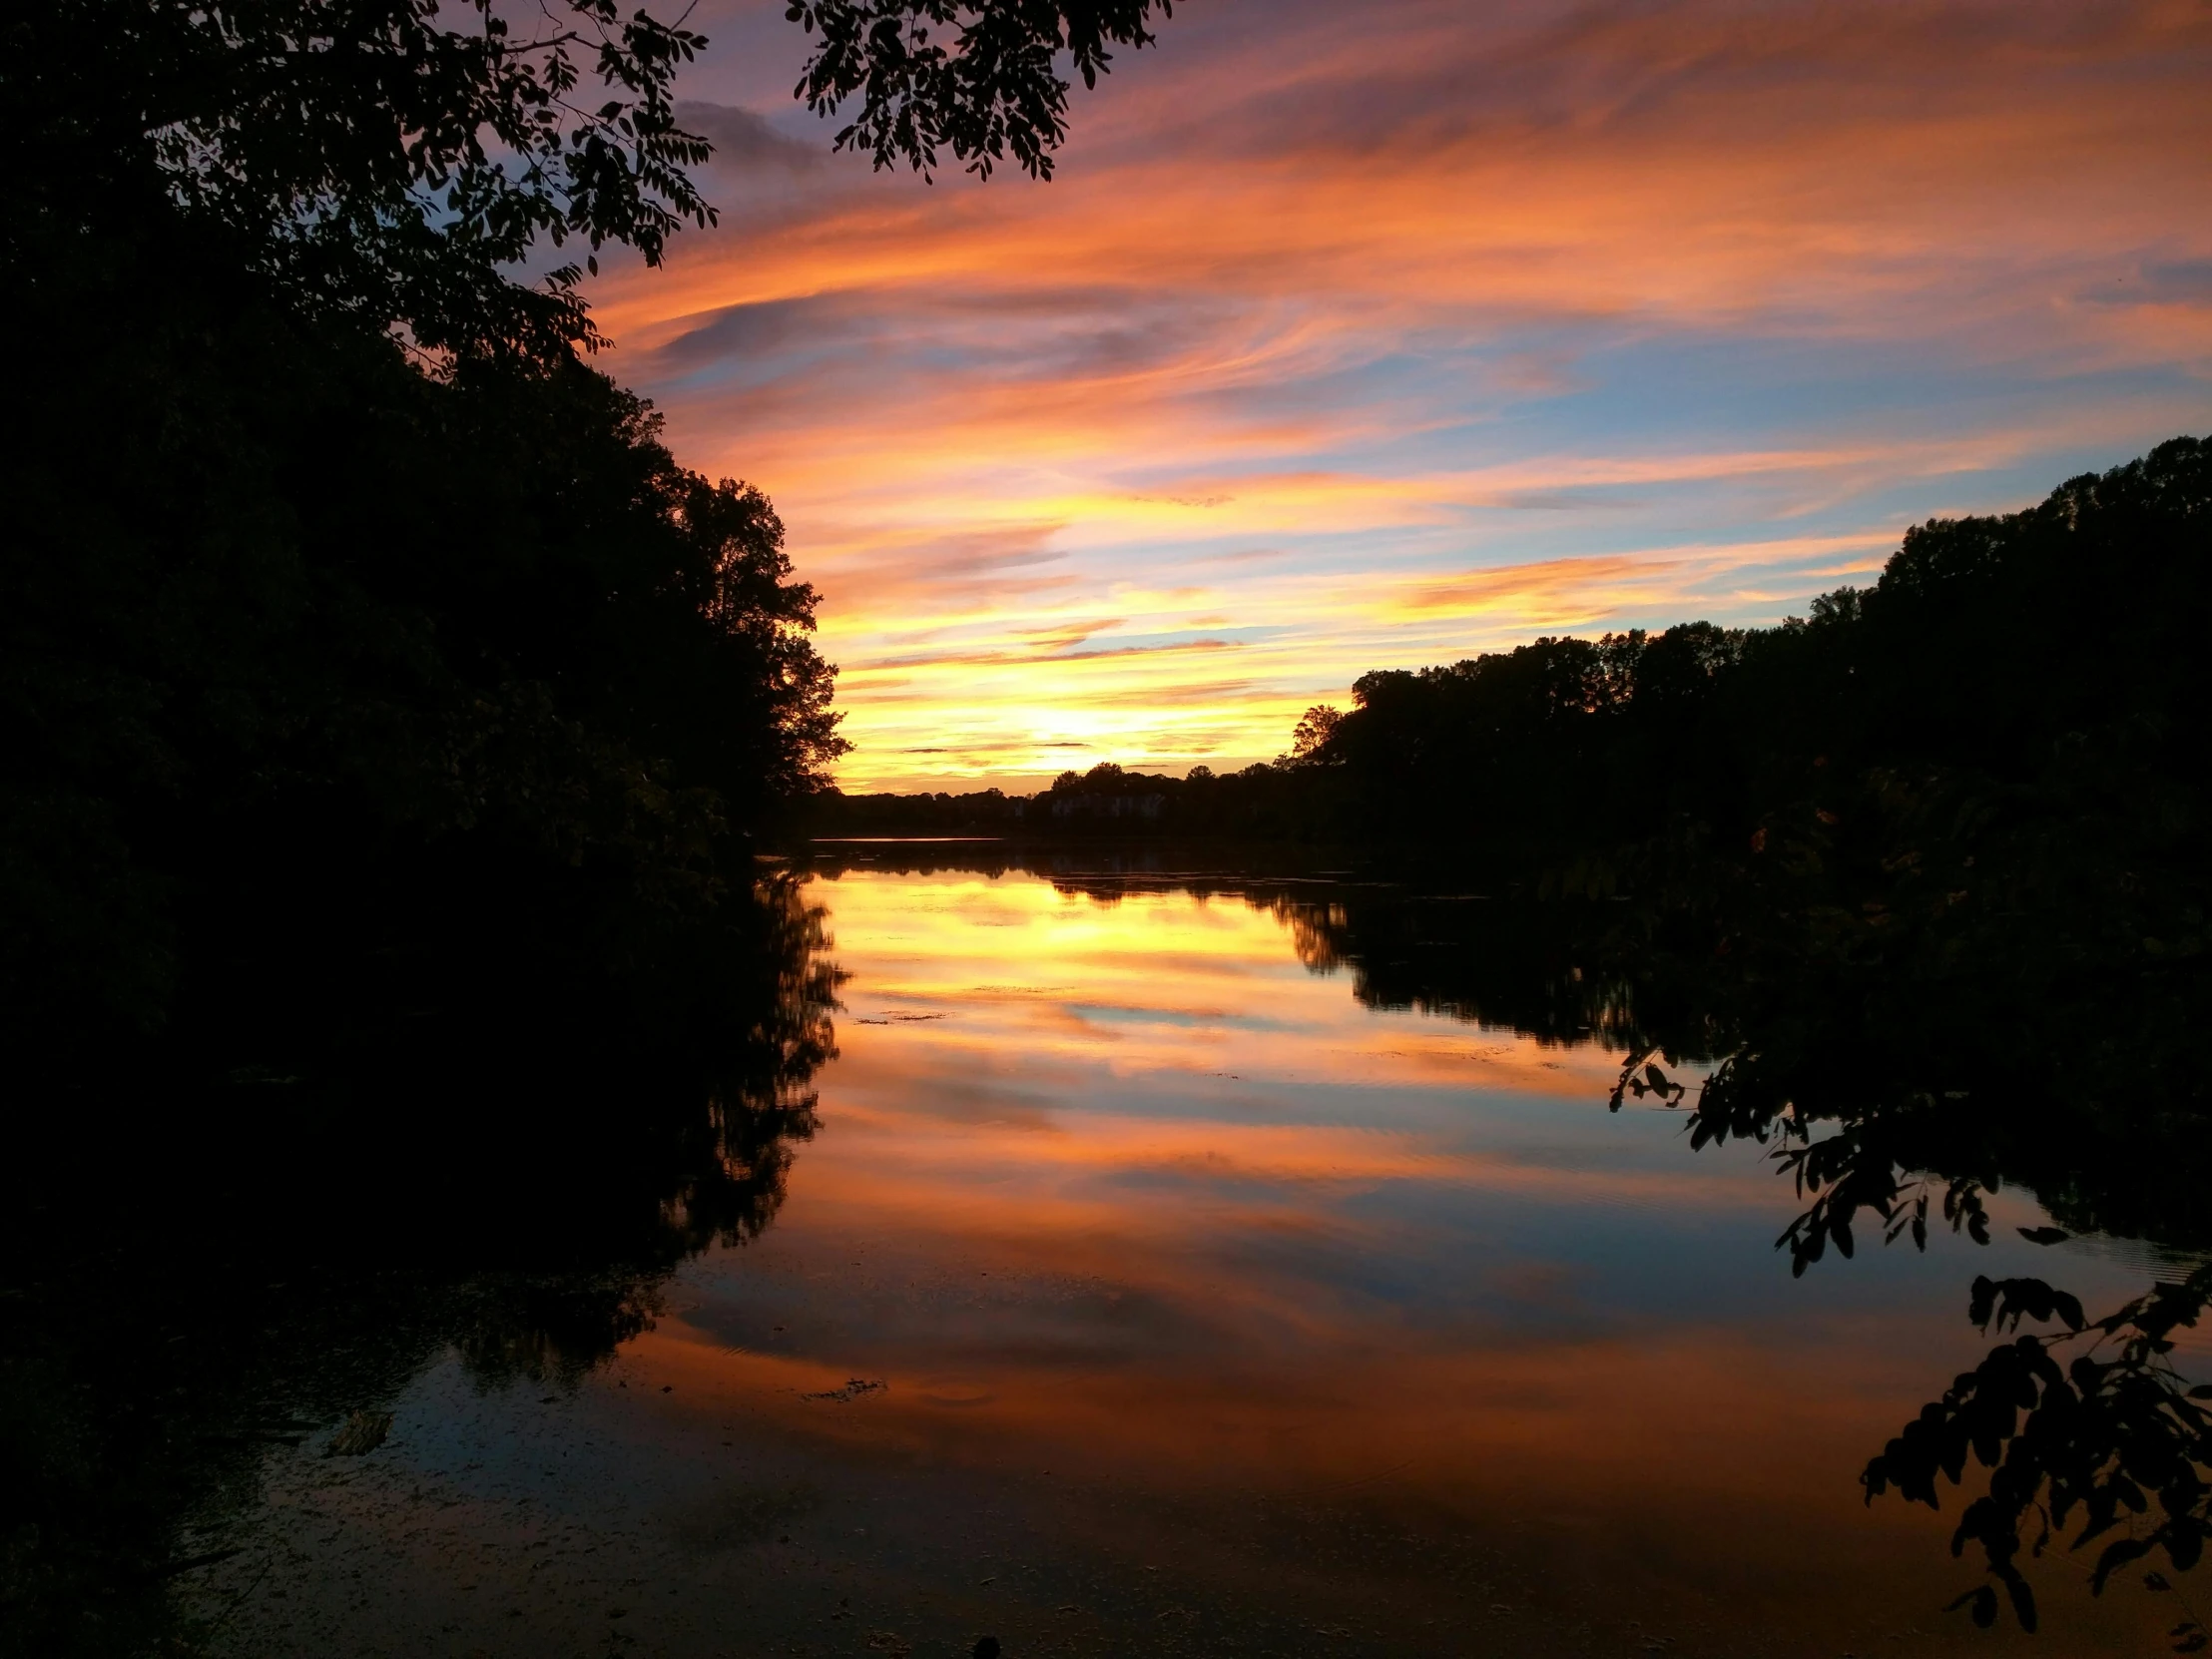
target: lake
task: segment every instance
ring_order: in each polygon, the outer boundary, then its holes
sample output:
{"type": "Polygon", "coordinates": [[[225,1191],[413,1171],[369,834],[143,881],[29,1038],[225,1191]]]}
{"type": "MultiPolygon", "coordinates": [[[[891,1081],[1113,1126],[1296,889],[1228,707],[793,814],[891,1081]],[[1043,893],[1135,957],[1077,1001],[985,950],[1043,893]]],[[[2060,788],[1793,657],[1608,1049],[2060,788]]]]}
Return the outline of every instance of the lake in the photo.
{"type": "Polygon", "coordinates": [[[1991,1193],[1986,1247],[1937,1226],[1925,1252],[1872,1239],[1797,1276],[1775,1240],[1802,1205],[1763,1145],[1740,1141],[1692,1152],[1683,1111],[1633,1096],[1607,1109],[1624,1058],[1602,1003],[1577,1003],[1578,963],[1483,958],[1480,891],[1394,888],[1332,872],[1178,871],[1172,858],[1027,864],[980,849],[880,846],[821,859],[800,888],[836,970],[832,1055],[812,1072],[787,1141],[746,1154],[775,1188],[754,1214],[620,1288],[624,1316],[596,1346],[522,1334],[414,1336],[293,1411],[190,1516],[176,1591],[215,1651],[244,1655],[967,1655],[987,1635],[1008,1655],[1335,1654],[1917,1655],[2003,1647],[2059,1655],[2163,1652],[2176,1601],[2118,1577],[2100,1598],[2064,1551],[2029,1564],[2043,1629],[1978,1631],[1947,1604],[1982,1578],[1947,1547],[1958,1496],[1938,1513],[1859,1489],[1866,1460],[1990,1345],[1965,1319],[1972,1276],[2051,1276],[2098,1313],[2171,1266],[2148,1244],[2090,1238],[2041,1247],[2020,1236],[2049,1218],[2017,1187],[1991,1193]],[[1475,992],[1421,979],[1423,950],[1463,962],[1475,992]]]}

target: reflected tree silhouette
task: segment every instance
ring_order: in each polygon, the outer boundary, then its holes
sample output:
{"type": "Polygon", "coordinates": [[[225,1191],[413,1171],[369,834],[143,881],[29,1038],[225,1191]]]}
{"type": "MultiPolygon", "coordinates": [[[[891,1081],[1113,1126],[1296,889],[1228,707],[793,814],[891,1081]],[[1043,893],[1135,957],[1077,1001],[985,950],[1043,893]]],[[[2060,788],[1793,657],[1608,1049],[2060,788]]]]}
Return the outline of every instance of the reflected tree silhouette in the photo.
{"type": "MultiPolygon", "coordinates": [[[[1973,1371],[1960,1375],[1870,1461],[1861,1478],[1869,1502],[1890,1492],[1939,1509],[1938,1477],[1956,1489],[1970,1484],[1969,1465],[1988,1471],[1983,1489],[1966,1502],[1950,1541],[1954,1555],[1977,1547],[1990,1580],[1953,1601],[1986,1628],[2007,1603],[2024,1629],[2036,1629],[2038,1610],[2019,1558],[2099,1543],[2089,1583],[2100,1594],[2114,1572],[2155,1555],[2176,1572],[2197,1566],[2212,1523],[2212,1386],[2193,1382],[2172,1364],[2175,1331],[2196,1325],[2212,1298],[2212,1265],[2200,1265],[2092,1321],[2076,1297],[2038,1278],[1974,1279],[1967,1318],[1985,1335],[2005,1334],[1973,1371]],[[2021,1334],[2022,1322],[2055,1329],[2021,1334]]],[[[1932,1218],[1983,1245],[1991,1238],[1986,1198],[2013,1167],[2006,1145],[2045,1135],[2052,1149],[2028,1168],[2082,1152],[2090,1139],[2032,1100],[2011,1099],[2002,1136],[1991,1134],[1969,1091],[1909,1091],[1886,1108],[1878,1095],[1826,1122],[1797,1101],[1786,1072],[1749,1049],[1725,1056],[1701,1085],[1687,1124],[1694,1147],[1746,1136],[1767,1145],[1806,1205],[1776,1239],[1800,1276],[1833,1245],[1846,1258],[1855,1253],[1854,1223],[1871,1220],[1881,1241],[1927,1247],[1932,1218]]],[[[2038,1194],[2057,1213],[2140,1215],[2143,1198],[2112,1189],[2157,1187],[2148,1170],[2202,1172],[2202,1128],[2190,1122],[2038,1194]]],[[[1644,1051],[1630,1055],[1613,1097],[1646,1096],[1681,1105],[1689,1093],[1644,1051]]],[[[2177,1652],[2198,1652],[2208,1640],[2190,1611],[2170,1631],[2177,1652]]],[[[2201,1226],[2149,1236],[2185,1250],[2202,1246],[2201,1226]]],[[[2033,1243],[2062,1244],[2069,1234],[2051,1227],[2019,1230],[2033,1243]]],[[[2146,1572],[2151,1590],[2172,1590],[2163,1571],[2146,1572]]],[[[2150,1214],[2175,1213],[2154,1200],[2150,1214]]]]}
{"type": "MultiPolygon", "coordinates": [[[[1687,1107],[1692,1149],[1748,1139],[1766,1147],[1805,1205],[1776,1238],[1800,1277],[1830,1251],[1853,1256],[1859,1231],[1926,1250],[1933,1225],[1990,1243],[1989,1196],[2011,1181],[2073,1227],[2148,1239],[2182,1256],[2184,1271],[2095,1320],[2073,1295],[2038,1278],[1974,1279],[1967,1318],[1996,1344],[1871,1459],[1861,1477],[1868,1502],[1890,1493],[1939,1509],[1939,1481],[1969,1493],[1950,1541],[1954,1556],[1976,1549],[1988,1578],[1951,1603],[1987,1628],[2005,1607],[2031,1632],[2039,1614],[2021,1559],[2096,1545],[2089,1586],[2100,1595],[2115,1572],[2153,1559],[2177,1573],[2197,1566],[2212,1529],[2212,1391],[2174,1366],[2175,1332],[2198,1323],[2212,1297],[2201,1200],[2208,1140],[2204,1116],[2189,1092],[2172,1089],[2165,1042],[2093,1043],[2094,1073],[2054,1060],[2048,1050],[1975,1040],[2010,1023],[1986,1005],[1990,987],[1969,972],[1936,987],[1924,980],[1885,986],[1879,974],[1779,976],[1730,970],[1702,975],[1709,1009],[1696,1034],[1711,1067],[1694,1088],[1669,1072],[1690,1047],[1660,1035],[1628,1051],[1610,1103],[1636,1098],[1687,1107]]],[[[2169,1633],[2177,1653],[2204,1649],[2208,1633],[2187,1605],[2169,1633]]],[[[2080,1008],[2057,998],[2027,1013],[2064,1025],[2080,1008]]],[[[2176,1012],[2154,993],[2135,1012],[2157,1026],[2176,1012]]],[[[2064,1243],[2064,1228],[2020,1229],[2033,1244],[2064,1243]]],[[[2164,1570],[2151,1566],[2145,1587],[2176,1594],[2164,1570]]]]}
{"type": "MultiPolygon", "coordinates": [[[[2043,979],[2023,1001],[2019,973],[1987,970],[1992,957],[2032,950],[2036,941],[1988,925],[1963,949],[1951,938],[1873,951],[1865,917],[1830,917],[1825,948],[1806,950],[1810,905],[1777,901],[1790,871],[1758,893],[1673,888],[1659,901],[1491,896],[1438,888],[1432,877],[1301,880],[1191,868],[1170,849],[995,855],[993,869],[1027,865],[1102,904],[1148,888],[1239,900],[1274,915],[1309,970],[1349,973],[1358,1001],[1504,1028],[1559,1046],[1599,1043],[1623,1055],[1610,1105],[1641,1101],[1681,1109],[1693,1150],[1744,1140],[1766,1148],[1803,1203],[1775,1240],[1797,1276],[1871,1238],[1925,1249],[1936,1230],[1991,1241],[1990,1196],[2009,1185],[2029,1192],[2063,1225],[2026,1231],[2040,1245],[2091,1232],[2153,1241],[2181,1265],[2124,1306],[2092,1319],[2072,1294],[2036,1278],[1975,1279],[1966,1312],[1993,1346],[1870,1460],[1861,1478],[1868,1501],[1891,1494],[1938,1508],[1944,1484],[1964,1497],[1951,1548],[1975,1551],[1988,1577],[1951,1604],[1987,1626],[2009,1611],[2029,1630],[2039,1621],[2022,1562],[2054,1549],[2084,1551],[2094,1591],[2126,1569],[2180,1602],[2170,1636],[2177,1652],[2198,1652],[2208,1637],[2170,1576],[2197,1566],[2212,1530],[2212,1390],[2175,1367],[2174,1333],[2199,1322],[2212,1295],[2212,1221],[2203,1208],[2212,1148],[2193,1077],[2173,1056],[2194,1031],[2195,976],[2162,970],[2139,981],[2043,979]],[[2079,1034],[2062,1052],[2031,1034],[2055,1023],[2079,1034]]],[[[975,867],[966,855],[931,854],[937,867],[975,867]]]]}
{"type": "Polygon", "coordinates": [[[142,1097],[76,1103],[26,1127],[26,1157],[11,1170],[0,1344],[0,1649],[61,1655],[192,1651],[170,1588],[224,1553],[225,1520],[255,1501],[263,1458],[273,1444],[318,1443],[342,1452],[333,1425],[375,1423],[415,1375],[450,1352],[479,1387],[572,1386],[655,1320],[669,1274],[710,1243],[743,1244],[774,1224],[798,1147],[817,1130],[815,1074],[834,1054],[835,968],[804,879],[773,871],[725,902],[683,958],[641,978],[623,963],[533,971],[529,939],[491,980],[406,980],[398,1009],[347,1008],[272,1066],[198,1080],[173,1075],[156,1111],[142,1097]],[[390,1042],[365,1049],[354,1035],[363,1021],[390,1042]]]}

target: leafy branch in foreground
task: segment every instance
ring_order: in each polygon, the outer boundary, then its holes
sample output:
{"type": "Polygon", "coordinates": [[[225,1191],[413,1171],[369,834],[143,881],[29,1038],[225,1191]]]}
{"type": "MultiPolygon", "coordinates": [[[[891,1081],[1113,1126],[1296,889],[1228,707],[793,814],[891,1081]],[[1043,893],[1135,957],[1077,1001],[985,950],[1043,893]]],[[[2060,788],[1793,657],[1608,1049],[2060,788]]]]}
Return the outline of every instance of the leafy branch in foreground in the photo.
{"type": "MultiPolygon", "coordinates": [[[[1887,1244],[1910,1232],[1917,1247],[1926,1248],[1935,1178],[1914,1172],[1934,1126],[1945,1116],[1944,1103],[1924,1093],[1907,1095],[1902,1102],[1840,1110],[1837,1132],[1813,1139],[1817,1115],[1796,1101],[1789,1071],[1755,1048],[1725,1055],[1701,1083],[1687,1125],[1693,1151],[1735,1139],[1779,1142],[1770,1156],[1792,1178],[1799,1197],[1812,1200],[1775,1241],[1791,1251],[1793,1278],[1823,1258],[1831,1244],[1847,1259],[1856,1254],[1855,1222],[1863,1210],[1877,1216],[1887,1244]]],[[[1610,1108],[1618,1112],[1626,1100],[1650,1098],[1671,1109],[1689,1099],[1689,1086],[1670,1077],[1657,1062],[1668,1057],[1655,1045],[1631,1052],[1610,1095],[1610,1108]]],[[[1940,1218],[1981,1245],[1990,1242],[1981,1178],[1965,1174],[1941,1180],[1940,1218]]]]}
{"type": "MultiPolygon", "coordinates": [[[[2114,1573],[2157,1553],[2176,1573],[2196,1567],[2212,1534],[2212,1385],[2195,1384],[2172,1364],[2175,1331],[2197,1324],[2212,1296],[2212,1264],[2177,1283],[2162,1283],[2093,1323],[2076,1297],[2037,1278],[1974,1279],[1968,1316],[1983,1333],[2006,1336],[1871,1460],[1861,1478],[1868,1502],[1890,1490],[1938,1508],[1938,1477],[1963,1485],[1969,1460],[1990,1471],[1985,1492],[1968,1502],[1950,1539],[1954,1556],[1977,1544],[1990,1578],[1953,1601],[1986,1628],[2007,1600],[2023,1628],[2037,1627],[2035,1598],[2019,1562],[2041,1555],[2059,1533],[2077,1527],[2066,1550],[2105,1540],[2092,1569],[2092,1589],[2100,1594],[2114,1573]],[[2019,1334],[2023,1323],[2059,1327],[2051,1334],[2019,1334]]],[[[1741,1138],[1777,1144],[1772,1154],[1810,1204],[1778,1237],[1799,1276],[1833,1244],[1847,1258],[1854,1252],[1853,1220],[1866,1211],[1880,1218],[1885,1244],[1907,1235],[1925,1249],[1935,1199],[1951,1228],[1986,1246],[1992,1237],[1985,1200],[1997,1173],[1927,1173],[1987,1162],[1965,1092],[1884,1088],[1876,1067],[1806,1071],[1747,1044],[1722,1059],[1700,1086],[1688,1127],[1695,1147],[1741,1138]],[[1827,1119],[1835,1132],[1813,1139],[1813,1125],[1827,1119]]],[[[1667,1075],[1659,1046],[1640,1046],[1628,1054],[1611,1102],[1650,1098],[1673,1108],[1688,1102],[1690,1086],[1667,1075]]],[[[2197,1653],[2212,1641],[2187,1605],[2169,1634],[2177,1653],[2197,1653]]],[[[2053,1246],[2070,1237],[2058,1227],[2019,1228],[2028,1243],[2053,1246]]],[[[2155,1569],[2143,1578],[2149,1590],[2173,1593],[2172,1581],[2155,1569]]]]}
{"type": "Polygon", "coordinates": [[[1009,155],[1033,178],[1051,177],[1054,151],[1065,139],[1069,81],[1058,69],[1064,51],[1088,88],[1109,70],[1113,44],[1139,49],[1154,42],[1148,26],[1153,14],[1172,16],[1172,0],[792,0],[786,16],[822,39],[794,92],[817,114],[828,115],[859,93],[860,112],[835,135],[836,148],[867,152],[878,169],[902,160],[926,177],[934,171],[943,147],[970,171],[985,179],[1009,155]]]}
{"type": "Polygon", "coordinates": [[[60,236],[144,228],[161,200],[227,237],[238,254],[306,308],[405,332],[433,351],[512,348],[543,356],[598,342],[576,288],[585,271],[564,263],[532,288],[510,275],[541,243],[601,247],[625,243],[655,265],[680,225],[710,226],[716,216],[685,171],[709,158],[710,145],[675,121],[674,76],[705,45],[704,37],[641,9],[624,18],[616,0],[544,0],[524,28],[487,0],[68,0],[19,12],[0,35],[0,78],[36,153],[8,189],[20,222],[60,236]]]}
{"type": "MultiPolygon", "coordinates": [[[[2171,1364],[2174,1330],[2195,1324],[2212,1296],[2212,1267],[2201,1267],[2184,1282],[2159,1284],[2102,1321],[2086,1322],[2078,1301],[2035,1279],[1974,1280],[1969,1316],[1982,1331],[2017,1329],[2023,1318],[2065,1326],[2056,1336],[2023,1335],[1996,1347],[1873,1458],[1861,1478],[1869,1501],[1893,1488],[1909,1500],[1938,1507],[1936,1476],[1960,1484],[1968,1456],[1991,1471],[1987,1492],[1968,1504],[1951,1539],[1954,1555],[1974,1542],[2024,1628],[2036,1628],[2036,1603],[2016,1561],[2023,1547],[2035,1557],[2078,1516],[2082,1529],[2064,1548],[2079,1548],[2126,1525],[2128,1533],[2104,1545],[2093,1570],[2092,1589],[2100,1594],[2113,1573],[2159,1551],[2176,1571],[2195,1567],[2212,1532],[2212,1385],[2190,1385],[2171,1364]],[[2052,1349],[2085,1338],[2088,1346],[2062,1368],[2052,1349]]],[[[1998,1615],[1997,1585],[1984,1584],[1955,1600],[1984,1628],[1998,1615]]],[[[2207,1635],[2192,1616],[2170,1631],[2177,1653],[2206,1647],[2207,1635]]],[[[2161,1573],[2144,1579],[2152,1590],[2171,1589],[2161,1573]]]]}

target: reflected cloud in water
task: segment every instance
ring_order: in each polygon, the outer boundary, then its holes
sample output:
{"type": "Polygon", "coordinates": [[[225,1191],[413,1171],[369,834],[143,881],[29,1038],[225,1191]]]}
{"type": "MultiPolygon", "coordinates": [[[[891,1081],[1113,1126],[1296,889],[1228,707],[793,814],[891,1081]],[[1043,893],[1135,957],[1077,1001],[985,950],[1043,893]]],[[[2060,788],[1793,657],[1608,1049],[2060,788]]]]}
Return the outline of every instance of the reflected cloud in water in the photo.
{"type": "MultiPolygon", "coordinates": [[[[1625,1059],[1662,1045],[1675,1078],[1693,1084],[1720,1060],[1673,1040],[1696,996],[1634,981],[1571,914],[1334,877],[1028,869],[1009,859],[938,868],[889,848],[786,889],[823,929],[788,976],[816,1010],[771,1044],[783,1107],[721,1121],[717,1169],[772,1173],[754,1225],[684,1220],[699,1176],[670,1171],[668,1252],[622,1281],[627,1320],[568,1366],[542,1358],[528,1310],[470,1327],[462,1286],[373,1402],[393,1413],[386,1443],[358,1459],[323,1458],[311,1443],[260,1454],[258,1499],[221,1525],[235,1556],[190,1574],[187,1604],[225,1619],[222,1650],[530,1652],[610,1629],[655,1651],[958,1652],[987,1630],[1016,1652],[1167,1651],[1473,1651],[1947,1652],[1961,1637],[1949,1512],[1861,1502],[1859,1471],[1941,1379],[1975,1365],[1987,1346],[1960,1318],[1965,1278],[2048,1273],[2054,1251],[2019,1236],[2050,1218],[2024,1189],[1988,1183],[1986,1249],[1941,1237],[1794,1279],[1774,1237],[1795,1211],[1764,1145],[1735,1138],[1691,1156],[1686,1113],[1644,1099],[1607,1111],[1625,1059]]],[[[2157,1597],[2125,1586],[2093,1600],[2049,1559],[2033,1562],[2048,1652],[2138,1652],[2172,1621],[2157,1597]]],[[[2079,1240],[2057,1247],[2070,1290],[2098,1309],[2140,1289],[2141,1252],[2079,1240]]]]}

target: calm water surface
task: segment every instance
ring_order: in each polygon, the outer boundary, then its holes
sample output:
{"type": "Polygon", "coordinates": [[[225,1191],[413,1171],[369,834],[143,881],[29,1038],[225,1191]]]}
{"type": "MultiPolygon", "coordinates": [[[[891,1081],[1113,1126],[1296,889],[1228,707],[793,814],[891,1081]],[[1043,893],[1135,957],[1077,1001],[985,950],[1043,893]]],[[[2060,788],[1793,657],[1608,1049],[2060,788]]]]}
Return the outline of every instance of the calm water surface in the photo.
{"type": "MultiPolygon", "coordinates": [[[[797,1147],[780,1213],[756,1239],[695,1256],[663,1286],[653,1324],[578,1378],[494,1382],[449,1351],[389,1398],[390,1435],[368,1456],[325,1457],[320,1438],[269,1450],[257,1501],[207,1520],[236,1555],[194,1577],[193,1602],[237,1654],[963,1654],[987,1632],[1008,1654],[1693,1654],[2159,1653],[2172,1606],[2125,1584],[2092,1601],[2070,1559],[2037,1564],[2044,1632],[1977,1632],[1942,1605],[1980,1576],[1946,1551],[1953,1515],[1862,1500],[1856,1477],[1871,1453],[1987,1345],[1963,1319],[1972,1274],[2052,1273],[2054,1255],[2017,1239],[2041,1211],[2000,1193],[1995,1243],[1865,1250],[1794,1280],[1773,1242],[1796,1205],[1758,1146],[1690,1151],[1678,1112],[1605,1106],[1619,1054],[1376,1001],[1327,945],[1328,881],[1263,886],[979,871],[879,872],[862,861],[814,881],[845,978],[814,1138],[797,1147]]],[[[2088,1242],[2061,1247],[2066,1283],[2090,1304],[2114,1305],[2142,1287],[2141,1254],[2088,1242]]]]}

